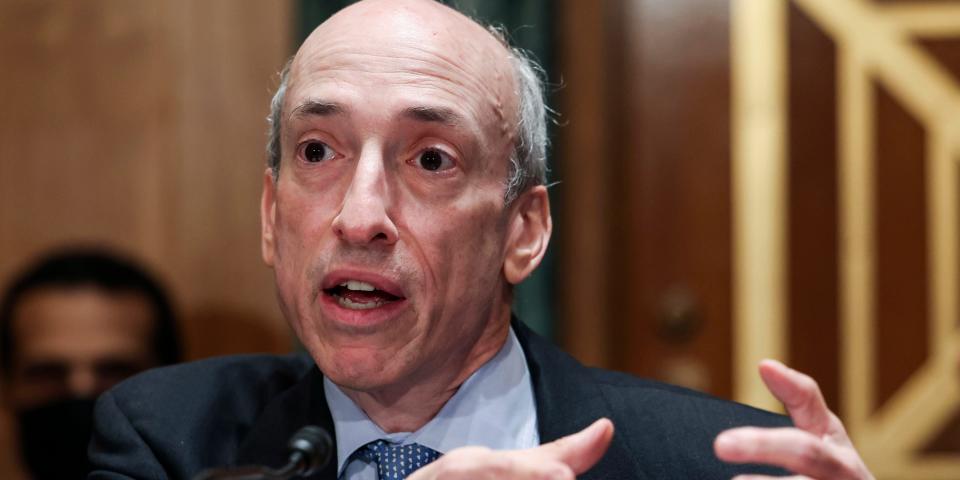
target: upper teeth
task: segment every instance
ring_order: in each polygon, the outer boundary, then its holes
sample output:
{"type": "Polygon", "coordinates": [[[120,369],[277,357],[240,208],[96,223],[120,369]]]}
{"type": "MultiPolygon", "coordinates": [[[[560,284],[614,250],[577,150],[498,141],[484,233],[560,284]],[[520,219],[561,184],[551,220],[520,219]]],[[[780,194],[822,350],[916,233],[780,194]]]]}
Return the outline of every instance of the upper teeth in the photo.
{"type": "Polygon", "coordinates": [[[364,282],[352,280],[348,280],[340,284],[339,286],[344,287],[350,290],[359,291],[374,291],[375,287],[372,285],[364,282]]]}

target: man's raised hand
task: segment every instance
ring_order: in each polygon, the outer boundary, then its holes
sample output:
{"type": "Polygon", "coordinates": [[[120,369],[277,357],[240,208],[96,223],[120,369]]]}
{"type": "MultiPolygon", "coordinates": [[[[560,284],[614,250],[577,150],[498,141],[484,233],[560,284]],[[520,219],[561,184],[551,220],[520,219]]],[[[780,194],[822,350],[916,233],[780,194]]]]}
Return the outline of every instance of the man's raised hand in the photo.
{"type": "Polygon", "coordinates": [[[436,461],[410,475],[407,480],[450,480],[469,479],[474,480],[497,479],[529,479],[574,480],[575,476],[587,471],[599,461],[609,446],[613,435],[613,423],[604,417],[582,431],[532,449],[523,450],[497,451],[482,447],[466,447],[453,450],[436,461]]]}
{"type": "MultiPolygon", "coordinates": [[[[801,476],[797,478],[865,480],[873,478],[852,444],[839,418],[828,409],[818,386],[812,378],[773,360],[764,360],[759,367],[761,377],[771,393],[783,403],[796,428],[766,428],[744,427],[728,430],[720,434],[715,441],[714,448],[717,455],[722,460],[734,463],[760,463],[781,466],[801,476]]],[[[763,476],[737,477],[750,479],[772,478],[763,476]]]]}

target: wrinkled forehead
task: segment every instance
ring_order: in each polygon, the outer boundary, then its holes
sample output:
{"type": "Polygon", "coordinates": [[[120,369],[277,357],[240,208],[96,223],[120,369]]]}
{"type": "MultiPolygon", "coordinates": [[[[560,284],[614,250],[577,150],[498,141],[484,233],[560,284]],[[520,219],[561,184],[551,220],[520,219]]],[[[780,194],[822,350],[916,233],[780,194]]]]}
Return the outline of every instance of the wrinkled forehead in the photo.
{"type": "MultiPolygon", "coordinates": [[[[341,11],[316,29],[303,44],[290,67],[289,92],[302,92],[313,84],[327,80],[343,83],[373,78],[387,88],[396,83],[420,84],[434,87],[456,100],[464,102],[482,120],[493,114],[488,120],[497,123],[498,130],[511,131],[516,122],[518,99],[510,53],[500,40],[485,28],[456,11],[431,0],[373,0],[358,3],[341,11]]],[[[287,108],[299,99],[288,98],[287,108]]]]}

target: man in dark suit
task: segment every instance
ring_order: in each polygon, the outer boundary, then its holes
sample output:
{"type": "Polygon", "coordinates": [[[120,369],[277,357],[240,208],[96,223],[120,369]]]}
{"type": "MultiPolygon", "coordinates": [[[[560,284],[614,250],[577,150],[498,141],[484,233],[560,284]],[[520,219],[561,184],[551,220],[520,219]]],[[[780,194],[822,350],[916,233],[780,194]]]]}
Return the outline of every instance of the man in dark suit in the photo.
{"type": "Polygon", "coordinates": [[[824,478],[870,478],[812,382],[777,363],[761,365],[761,375],[790,410],[797,429],[780,417],[677,388],[583,367],[511,319],[512,287],[527,277],[542,260],[552,229],[545,179],[546,115],[539,78],[532,63],[494,34],[449,8],[428,0],[370,0],[348,7],[316,29],[285,70],[271,112],[272,129],[261,204],[263,257],[274,270],[281,309],[310,356],[220,359],[146,374],[103,396],[98,406],[98,428],[93,444],[94,478],[183,478],[219,464],[283,463],[285,439],[303,423],[322,424],[335,434],[336,460],[315,478],[373,479],[538,478],[719,478],[750,471],[773,473],[771,469],[724,463],[715,456],[738,463],[761,462],[824,478]],[[779,428],[736,430],[717,435],[726,428],[748,425],[779,428]]]}

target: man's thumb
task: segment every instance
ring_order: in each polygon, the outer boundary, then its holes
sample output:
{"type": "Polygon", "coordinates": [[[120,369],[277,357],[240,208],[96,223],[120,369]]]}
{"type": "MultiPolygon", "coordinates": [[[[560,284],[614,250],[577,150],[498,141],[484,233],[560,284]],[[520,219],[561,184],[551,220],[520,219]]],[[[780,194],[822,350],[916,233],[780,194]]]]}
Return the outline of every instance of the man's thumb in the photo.
{"type": "Polygon", "coordinates": [[[613,437],[614,427],[611,421],[606,418],[601,418],[583,430],[539,447],[545,454],[566,464],[578,475],[584,473],[600,460],[608,448],[613,437]]]}

